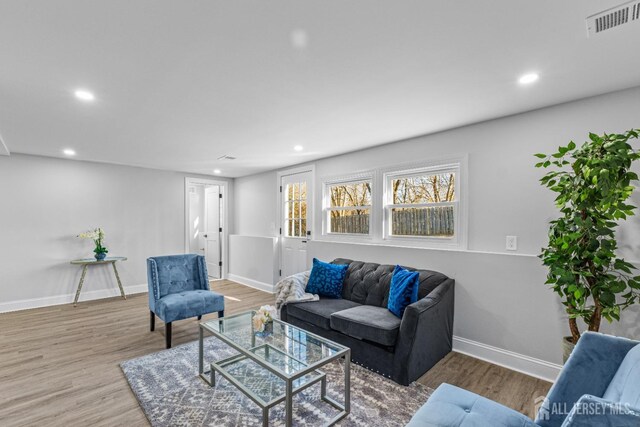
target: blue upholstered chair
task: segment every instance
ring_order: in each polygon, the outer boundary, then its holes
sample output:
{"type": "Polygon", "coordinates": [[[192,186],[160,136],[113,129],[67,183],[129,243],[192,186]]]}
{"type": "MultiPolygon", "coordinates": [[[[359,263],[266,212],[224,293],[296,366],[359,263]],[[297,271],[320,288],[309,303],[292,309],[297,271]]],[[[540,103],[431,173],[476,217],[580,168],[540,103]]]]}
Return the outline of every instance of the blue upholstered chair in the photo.
{"type": "Polygon", "coordinates": [[[224,317],[224,297],[209,290],[208,274],[204,257],[199,255],[188,254],[180,255],[153,257],[147,259],[147,266],[149,293],[150,321],[150,330],[154,332],[156,315],[165,322],[166,331],[166,347],[171,348],[171,328],[172,322],[197,316],[199,321],[204,314],[218,312],[219,317],[224,317]]]}
{"type": "Polygon", "coordinates": [[[512,427],[640,427],[640,343],[626,339],[596,333],[586,332],[581,338],[540,408],[535,422],[520,413],[468,391],[443,383],[414,416],[407,427],[512,427]]]}

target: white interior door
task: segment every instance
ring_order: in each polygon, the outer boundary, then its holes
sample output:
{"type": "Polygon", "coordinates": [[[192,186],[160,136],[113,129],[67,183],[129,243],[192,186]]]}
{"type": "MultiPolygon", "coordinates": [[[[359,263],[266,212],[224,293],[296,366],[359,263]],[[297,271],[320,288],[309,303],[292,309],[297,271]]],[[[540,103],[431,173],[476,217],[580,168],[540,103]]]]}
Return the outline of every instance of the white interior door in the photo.
{"type": "Polygon", "coordinates": [[[220,187],[214,185],[205,187],[205,207],[204,236],[205,257],[209,276],[215,278],[221,278],[221,268],[220,264],[221,258],[220,199],[220,187]]]}
{"type": "Polygon", "coordinates": [[[187,253],[190,253],[204,255],[205,245],[203,236],[204,232],[204,187],[193,185],[188,188],[189,205],[188,209],[189,231],[188,241],[189,241],[187,253]]]}
{"type": "Polygon", "coordinates": [[[281,176],[281,191],[282,195],[281,220],[281,278],[300,272],[305,271],[309,268],[307,260],[307,241],[311,234],[311,226],[312,198],[311,194],[312,178],[311,171],[281,176]]]}

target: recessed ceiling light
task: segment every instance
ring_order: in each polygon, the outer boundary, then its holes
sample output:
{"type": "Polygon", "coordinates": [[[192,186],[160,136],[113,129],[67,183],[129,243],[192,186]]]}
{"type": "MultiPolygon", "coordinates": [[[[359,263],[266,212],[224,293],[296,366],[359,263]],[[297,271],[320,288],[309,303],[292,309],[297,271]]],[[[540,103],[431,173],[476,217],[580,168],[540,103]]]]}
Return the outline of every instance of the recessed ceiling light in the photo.
{"type": "Polygon", "coordinates": [[[72,149],[64,149],[63,152],[65,155],[70,156],[74,156],[76,155],[76,151],[72,149]]]}
{"type": "Polygon", "coordinates": [[[299,50],[303,50],[307,48],[309,41],[308,34],[305,30],[301,29],[296,29],[291,32],[290,36],[290,40],[293,47],[299,50]]]}
{"type": "Polygon", "coordinates": [[[529,73],[522,75],[518,80],[520,84],[530,84],[538,80],[539,76],[537,73],[529,73]]]}
{"type": "Polygon", "coordinates": [[[293,147],[295,151],[299,151],[298,152],[303,150],[303,147],[301,145],[297,145],[293,147]]]}
{"type": "Polygon", "coordinates": [[[221,174],[221,170],[219,169],[214,169],[213,172],[215,174],[221,174]]]}
{"type": "Polygon", "coordinates": [[[79,99],[83,101],[91,101],[95,100],[95,97],[93,93],[86,90],[79,89],[74,92],[74,95],[79,99]]]}

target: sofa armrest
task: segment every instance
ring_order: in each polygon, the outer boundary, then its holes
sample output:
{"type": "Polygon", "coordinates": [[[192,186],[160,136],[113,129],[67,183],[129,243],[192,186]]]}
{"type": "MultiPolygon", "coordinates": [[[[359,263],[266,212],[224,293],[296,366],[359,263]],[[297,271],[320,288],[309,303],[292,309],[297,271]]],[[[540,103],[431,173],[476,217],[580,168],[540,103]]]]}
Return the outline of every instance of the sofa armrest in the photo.
{"type": "Polygon", "coordinates": [[[576,403],[573,407],[561,427],[580,427],[603,426],[630,427],[636,427],[640,425],[640,409],[634,408],[627,404],[609,401],[590,395],[583,395],[576,403]]]}
{"type": "Polygon", "coordinates": [[[637,343],[628,339],[615,337],[598,333],[586,332],[581,337],[547,396],[539,411],[536,422],[542,427],[560,427],[568,413],[554,410],[555,407],[572,408],[583,395],[603,396],[607,388],[629,350],[634,347],[637,343]]]}
{"type": "Polygon", "coordinates": [[[396,344],[394,362],[397,381],[402,384],[407,384],[415,380],[451,351],[452,345],[454,302],[454,279],[447,279],[425,297],[407,307],[402,318],[398,339],[396,344]]]}

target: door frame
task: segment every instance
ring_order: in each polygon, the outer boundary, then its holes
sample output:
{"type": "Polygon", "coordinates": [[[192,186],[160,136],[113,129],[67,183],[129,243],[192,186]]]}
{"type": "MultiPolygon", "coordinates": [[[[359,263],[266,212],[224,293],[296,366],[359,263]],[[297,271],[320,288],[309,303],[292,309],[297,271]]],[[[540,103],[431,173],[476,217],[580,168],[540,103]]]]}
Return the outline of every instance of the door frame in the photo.
{"type": "MultiPolygon", "coordinates": [[[[282,271],[283,264],[282,249],[282,232],[280,231],[282,227],[282,218],[283,192],[280,191],[282,177],[301,173],[310,172],[311,176],[310,182],[307,188],[307,202],[311,201],[311,209],[307,209],[308,216],[307,219],[307,224],[311,224],[311,233],[308,240],[313,240],[315,233],[315,213],[316,209],[315,184],[316,179],[315,164],[300,166],[283,170],[277,172],[276,177],[276,189],[278,202],[276,211],[277,227],[275,231],[277,236],[277,255],[279,272],[282,271]]],[[[282,278],[279,273],[278,280],[282,278]]]]}
{"type": "Polygon", "coordinates": [[[222,266],[220,279],[227,279],[228,275],[228,251],[229,219],[229,182],[221,180],[189,177],[185,177],[184,192],[184,253],[190,253],[190,241],[189,236],[190,232],[189,221],[189,184],[195,184],[214,185],[219,186],[220,192],[222,196],[222,217],[221,226],[223,231],[220,238],[221,246],[221,258],[222,266]]]}

